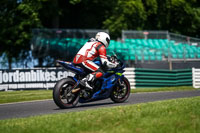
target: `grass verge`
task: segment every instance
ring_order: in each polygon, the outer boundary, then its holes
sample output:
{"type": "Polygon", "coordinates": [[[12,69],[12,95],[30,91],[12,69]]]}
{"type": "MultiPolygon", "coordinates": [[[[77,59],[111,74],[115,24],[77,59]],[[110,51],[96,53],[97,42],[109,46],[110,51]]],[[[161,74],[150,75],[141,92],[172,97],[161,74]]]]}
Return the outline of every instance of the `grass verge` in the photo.
{"type": "Polygon", "coordinates": [[[176,87],[169,87],[155,88],[140,88],[132,89],[131,92],[133,93],[148,92],[153,92],[168,91],[177,91],[192,90],[197,90],[191,86],[178,86],[176,87]]]}
{"type": "Polygon", "coordinates": [[[29,91],[14,91],[0,92],[0,104],[5,103],[20,102],[25,101],[40,100],[47,99],[51,99],[52,97],[52,90],[36,90],[32,91],[33,90],[29,91]]]}
{"type": "Polygon", "coordinates": [[[192,98],[187,98],[147,103],[125,106],[114,107],[110,108],[104,108],[79,112],[64,113],[60,114],[55,114],[25,118],[18,119],[0,120],[0,131],[4,133],[26,133],[34,133],[38,132],[43,133],[49,132],[47,133],[131,133],[135,132],[140,133],[176,133],[198,133],[200,130],[200,97],[196,97],[192,98]]]}

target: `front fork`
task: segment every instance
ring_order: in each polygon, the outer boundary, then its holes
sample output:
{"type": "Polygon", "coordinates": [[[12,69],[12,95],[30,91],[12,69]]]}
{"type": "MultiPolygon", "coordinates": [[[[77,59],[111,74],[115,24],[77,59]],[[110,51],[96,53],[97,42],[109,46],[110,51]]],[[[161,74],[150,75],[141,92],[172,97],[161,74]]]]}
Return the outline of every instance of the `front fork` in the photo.
{"type": "Polygon", "coordinates": [[[124,76],[125,75],[123,75],[119,77],[117,83],[118,81],[119,86],[117,86],[117,89],[118,91],[123,90],[124,86],[125,87],[123,83],[122,84],[124,76]]]}
{"type": "Polygon", "coordinates": [[[121,83],[121,78],[119,78],[118,81],[119,85],[122,86],[123,86],[122,81],[121,83]]]}

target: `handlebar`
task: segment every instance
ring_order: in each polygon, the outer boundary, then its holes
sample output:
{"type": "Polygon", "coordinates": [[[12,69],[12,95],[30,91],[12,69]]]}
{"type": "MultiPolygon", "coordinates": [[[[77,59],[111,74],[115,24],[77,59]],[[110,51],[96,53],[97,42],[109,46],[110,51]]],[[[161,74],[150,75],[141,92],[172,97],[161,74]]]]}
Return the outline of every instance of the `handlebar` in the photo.
{"type": "Polygon", "coordinates": [[[117,55],[115,54],[113,55],[109,57],[108,56],[108,60],[112,62],[113,63],[118,63],[119,64],[116,68],[116,69],[120,68],[118,69],[122,69],[126,66],[125,65],[122,60],[118,59],[117,55]]]}

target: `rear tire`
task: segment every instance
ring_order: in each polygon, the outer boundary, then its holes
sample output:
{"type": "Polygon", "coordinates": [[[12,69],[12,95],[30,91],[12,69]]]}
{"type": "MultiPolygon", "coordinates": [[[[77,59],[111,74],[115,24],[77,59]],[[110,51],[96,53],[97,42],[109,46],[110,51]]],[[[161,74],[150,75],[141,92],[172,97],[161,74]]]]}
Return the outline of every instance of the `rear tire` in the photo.
{"type": "Polygon", "coordinates": [[[55,103],[59,108],[63,109],[70,108],[76,106],[79,100],[79,93],[72,94],[71,90],[74,86],[76,83],[73,79],[69,78],[65,78],[60,80],[56,83],[56,84],[53,90],[53,99],[55,103]]]}
{"type": "Polygon", "coordinates": [[[112,91],[111,94],[110,98],[112,98],[110,99],[116,103],[121,103],[127,100],[130,94],[130,84],[127,78],[125,76],[121,82],[124,87],[115,86],[112,91]]]}

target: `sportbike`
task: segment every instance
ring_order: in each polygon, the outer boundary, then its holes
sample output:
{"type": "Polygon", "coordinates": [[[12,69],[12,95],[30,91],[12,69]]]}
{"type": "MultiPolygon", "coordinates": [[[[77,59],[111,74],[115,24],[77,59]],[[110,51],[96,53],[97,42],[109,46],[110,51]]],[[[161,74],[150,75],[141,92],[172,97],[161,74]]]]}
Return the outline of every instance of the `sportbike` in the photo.
{"type": "Polygon", "coordinates": [[[83,79],[87,74],[79,67],[70,62],[61,61],[57,61],[60,65],[66,69],[75,73],[75,76],[69,76],[58,81],[55,86],[53,90],[53,99],[56,105],[61,108],[63,109],[67,108],[74,107],[79,103],[85,103],[110,98],[113,102],[117,103],[121,103],[127,100],[130,94],[130,84],[128,80],[123,74],[125,66],[125,64],[114,55],[108,58],[111,61],[117,62],[119,65],[115,68],[111,69],[107,69],[103,63],[102,65],[100,60],[93,61],[105,71],[105,72],[103,76],[92,83],[93,89],[88,89],[80,84],[81,79],[83,79]]]}

